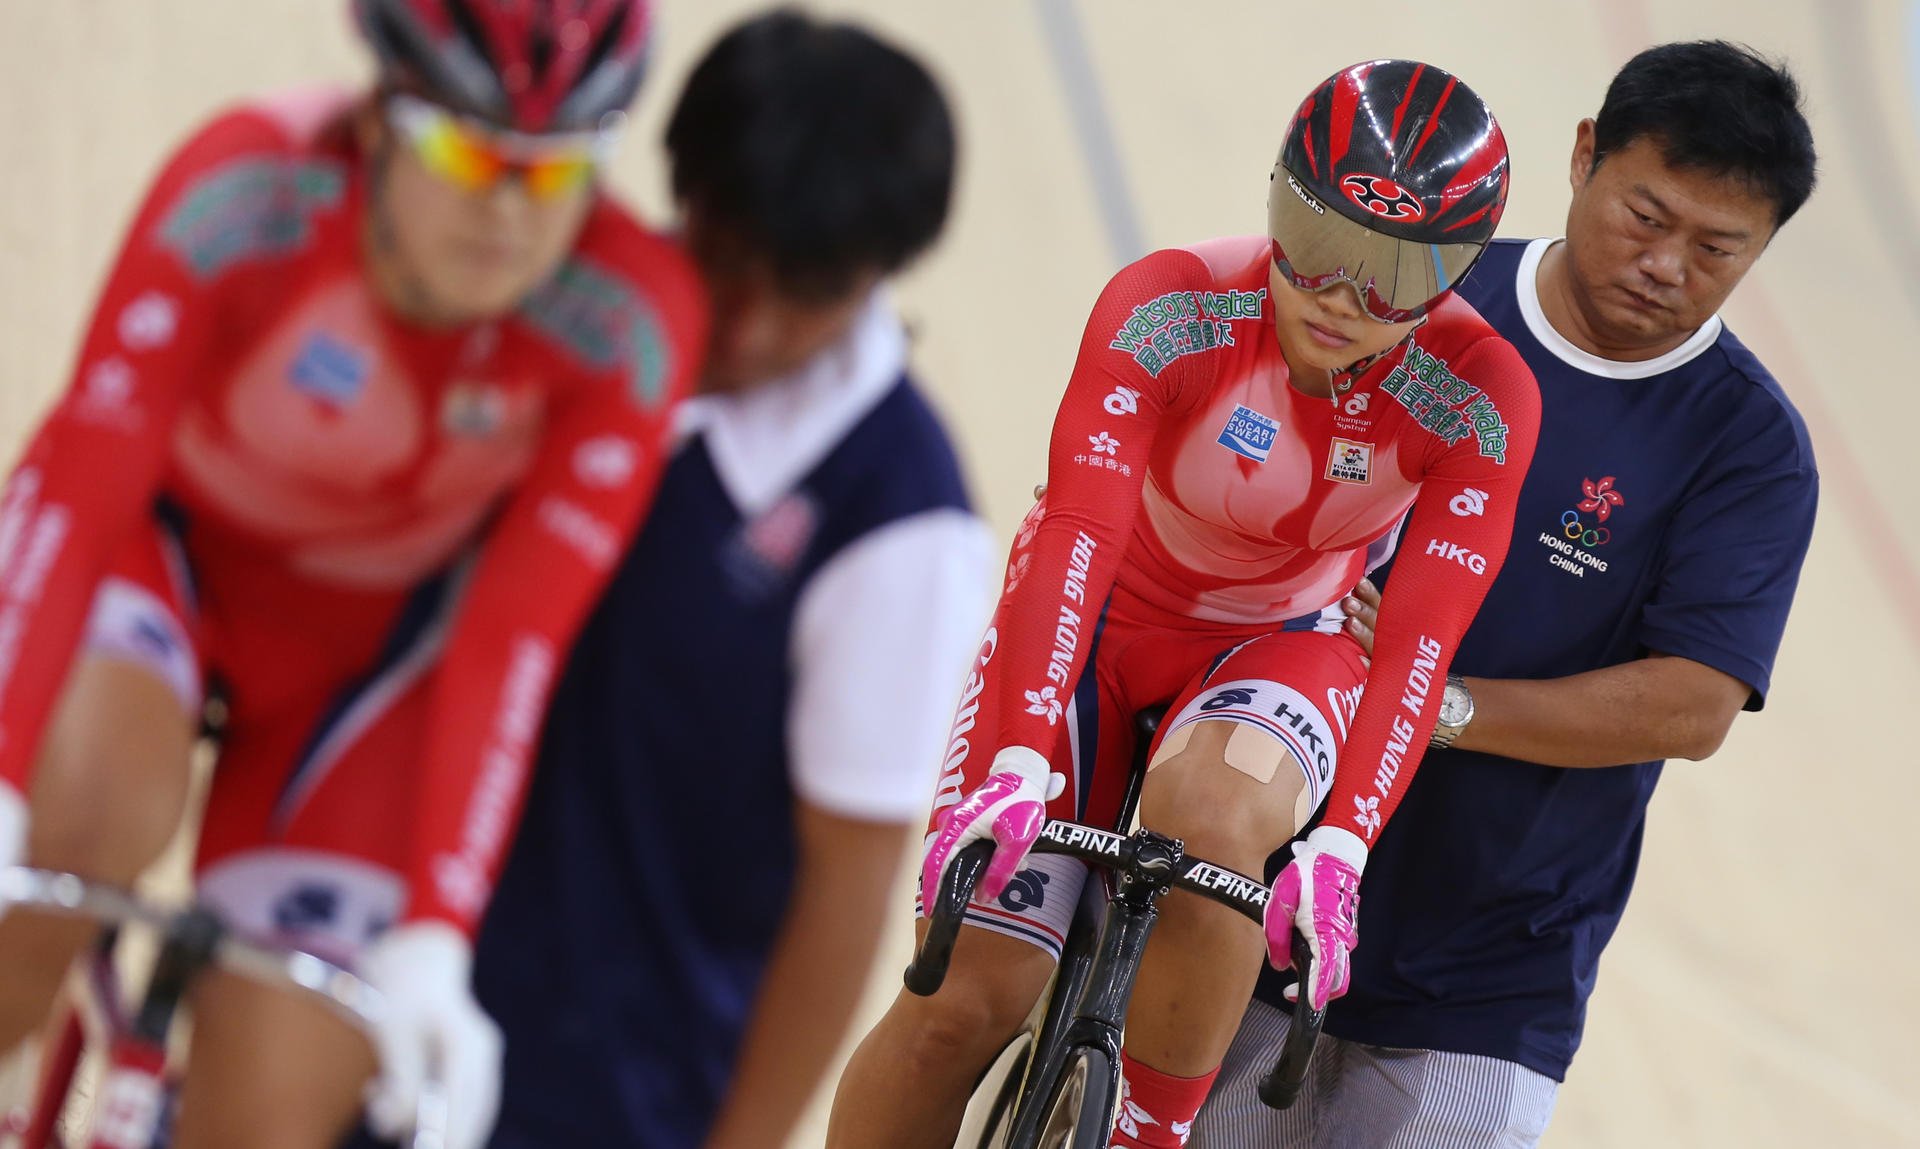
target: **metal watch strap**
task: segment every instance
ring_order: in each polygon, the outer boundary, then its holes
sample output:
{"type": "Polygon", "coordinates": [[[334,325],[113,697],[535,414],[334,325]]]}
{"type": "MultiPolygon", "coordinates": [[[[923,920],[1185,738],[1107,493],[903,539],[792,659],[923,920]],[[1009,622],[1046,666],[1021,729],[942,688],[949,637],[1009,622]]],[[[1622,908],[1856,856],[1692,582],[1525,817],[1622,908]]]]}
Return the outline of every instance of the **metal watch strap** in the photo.
{"type": "MultiPolygon", "coordinates": [[[[1470,707],[1466,722],[1454,725],[1441,721],[1437,722],[1429,740],[1429,749],[1448,749],[1472,718],[1472,711],[1470,707]]],[[[1460,675],[1449,673],[1446,679],[1446,689],[1457,688],[1471,698],[1463,679],[1460,675]]],[[[1443,690],[1442,706],[1444,710],[1446,698],[1443,690]]]]}

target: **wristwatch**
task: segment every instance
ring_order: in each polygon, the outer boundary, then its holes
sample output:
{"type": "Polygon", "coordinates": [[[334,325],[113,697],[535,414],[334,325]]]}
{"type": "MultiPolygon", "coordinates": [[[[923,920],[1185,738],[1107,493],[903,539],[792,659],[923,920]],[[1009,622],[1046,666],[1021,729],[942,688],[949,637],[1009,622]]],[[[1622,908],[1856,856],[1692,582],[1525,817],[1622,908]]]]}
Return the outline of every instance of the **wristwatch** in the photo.
{"type": "Polygon", "coordinates": [[[1437,723],[1430,738],[1429,747],[1435,749],[1449,748],[1475,715],[1475,701],[1461,676],[1448,674],[1437,723]]]}

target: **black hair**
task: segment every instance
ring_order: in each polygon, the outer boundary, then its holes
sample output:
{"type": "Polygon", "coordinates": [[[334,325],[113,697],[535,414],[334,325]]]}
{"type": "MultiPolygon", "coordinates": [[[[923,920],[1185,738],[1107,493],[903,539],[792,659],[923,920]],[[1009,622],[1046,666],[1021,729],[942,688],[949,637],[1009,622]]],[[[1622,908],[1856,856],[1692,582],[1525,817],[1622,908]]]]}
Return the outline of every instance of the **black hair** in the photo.
{"type": "Polygon", "coordinates": [[[1816,156],[1811,130],[1803,111],[1799,86],[1784,63],[1776,63],[1745,46],[1719,39],[1662,44],[1640,52],[1619,71],[1609,86],[1595,125],[1595,168],[1609,155],[1644,137],[1656,140],[1668,165],[1738,179],[1774,204],[1776,227],[1784,225],[1810,197],[1816,183],[1816,156]]]}
{"type": "Polygon", "coordinates": [[[782,289],[815,298],[843,296],[864,273],[897,271],[931,244],[944,225],[952,195],[957,139],[947,103],[932,76],[912,57],[852,24],[820,21],[792,9],[780,9],[745,21],[726,33],[696,66],[673,111],[666,134],[674,195],[709,221],[768,260],[782,289]]]}

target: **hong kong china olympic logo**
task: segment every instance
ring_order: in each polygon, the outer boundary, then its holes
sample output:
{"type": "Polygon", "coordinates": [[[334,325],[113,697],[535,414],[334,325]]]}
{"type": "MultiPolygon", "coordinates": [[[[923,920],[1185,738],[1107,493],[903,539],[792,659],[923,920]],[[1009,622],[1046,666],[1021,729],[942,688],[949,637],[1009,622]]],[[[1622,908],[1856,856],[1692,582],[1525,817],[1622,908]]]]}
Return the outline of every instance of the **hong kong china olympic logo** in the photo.
{"type": "Polygon", "coordinates": [[[1604,526],[1588,528],[1580,512],[1589,512],[1603,525],[1617,506],[1624,505],[1624,496],[1614,488],[1615,476],[1605,476],[1596,482],[1590,478],[1583,479],[1582,488],[1584,497],[1562,514],[1561,521],[1565,537],[1589,547],[1604,545],[1611,539],[1610,530],[1604,526]]]}

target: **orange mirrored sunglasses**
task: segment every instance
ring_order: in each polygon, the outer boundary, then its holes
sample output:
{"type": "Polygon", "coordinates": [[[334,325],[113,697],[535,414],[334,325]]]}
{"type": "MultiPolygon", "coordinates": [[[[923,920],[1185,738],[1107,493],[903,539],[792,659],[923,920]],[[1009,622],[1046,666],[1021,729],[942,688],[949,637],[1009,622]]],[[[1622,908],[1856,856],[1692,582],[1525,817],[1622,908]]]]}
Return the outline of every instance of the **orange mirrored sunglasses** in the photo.
{"type": "Polygon", "coordinates": [[[548,199],[583,185],[611,152],[618,124],[596,131],[546,135],[530,135],[486,127],[438,105],[402,92],[388,98],[385,108],[390,122],[428,171],[466,192],[487,191],[509,175],[517,177],[533,199],[548,199]]]}

